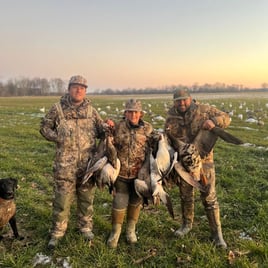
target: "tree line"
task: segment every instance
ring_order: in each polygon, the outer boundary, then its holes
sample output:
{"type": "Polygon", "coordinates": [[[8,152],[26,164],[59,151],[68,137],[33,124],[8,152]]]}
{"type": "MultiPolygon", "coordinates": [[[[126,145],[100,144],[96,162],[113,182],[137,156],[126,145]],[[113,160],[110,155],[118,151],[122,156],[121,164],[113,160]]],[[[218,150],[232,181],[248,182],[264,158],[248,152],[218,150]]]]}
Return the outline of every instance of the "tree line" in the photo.
{"type": "Polygon", "coordinates": [[[60,78],[53,78],[49,80],[45,78],[35,78],[31,79],[27,78],[21,78],[19,79],[9,79],[6,83],[2,82],[0,82],[0,96],[4,97],[7,96],[36,96],[57,95],[61,94],[60,95],[64,93],[66,89],[66,83],[60,78]]]}
{"type": "MultiPolygon", "coordinates": [[[[0,97],[15,96],[39,96],[58,95],[62,95],[67,90],[68,83],[60,78],[54,78],[50,79],[42,78],[35,78],[31,79],[27,78],[21,78],[17,79],[10,79],[5,83],[0,81],[0,97]]],[[[114,89],[110,88],[104,89],[90,89],[89,94],[104,95],[117,95],[140,94],[171,94],[175,88],[182,88],[186,85],[179,84],[175,85],[161,87],[157,88],[150,87],[142,88],[136,88],[114,89]]],[[[189,87],[191,92],[198,93],[240,92],[249,91],[268,91],[268,83],[264,83],[258,88],[251,88],[245,87],[240,84],[234,84],[230,85],[223,83],[206,84],[200,85],[197,82],[189,87]]]]}

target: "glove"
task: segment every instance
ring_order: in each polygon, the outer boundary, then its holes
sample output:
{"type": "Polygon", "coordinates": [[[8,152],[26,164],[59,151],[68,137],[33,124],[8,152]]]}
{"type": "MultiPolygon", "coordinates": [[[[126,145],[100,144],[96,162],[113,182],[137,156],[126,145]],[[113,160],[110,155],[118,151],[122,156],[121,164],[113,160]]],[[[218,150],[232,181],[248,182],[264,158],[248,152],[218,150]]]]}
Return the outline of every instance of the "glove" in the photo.
{"type": "Polygon", "coordinates": [[[113,120],[111,119],[106,119],[105,122],[108,126],[110,128],[114,128],[115,124],[113,120]]]}

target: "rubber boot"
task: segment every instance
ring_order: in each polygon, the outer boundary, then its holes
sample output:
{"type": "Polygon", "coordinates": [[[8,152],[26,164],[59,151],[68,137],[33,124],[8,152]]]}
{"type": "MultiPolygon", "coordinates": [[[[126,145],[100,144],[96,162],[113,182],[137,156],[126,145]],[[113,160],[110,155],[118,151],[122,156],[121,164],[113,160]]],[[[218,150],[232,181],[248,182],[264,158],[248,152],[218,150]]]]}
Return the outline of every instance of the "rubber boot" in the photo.
{"type": "Polygon", "coordinates": [[[126,210],[127,209],[114,209],[113,207],[112,214],[112,232],[111,232],[107,242],[107,246],[110,248],[116,248],[118,243],[119,238],[121,233],[122,225],[123,223],[126,210]]]}
{"type": "Polygon", "coordinates": [[[81,232],[81,233],[83,237],[86,241],[93,241],[94,237],[94,233],[92,231],[88,231],[86,232],[81,232]]]}
{"type": "Polygon", "coordinates": [[[52,228],[50,234],[50,238],[49,242],[47,246],[49,250],[53,250],[57,246],[59,241],[65,234],[68,224],[70,211],[70,207],[72,203],[73,198],[73,194],[72,193],[68,194],[63,194],[55,190],[54,193],[53,207],[52,228]]]}
{"type": "Polygon", "coordinates": [[[94,238],[94,233],[92,232],[93,228],[93,210],[94,212],[93,206],[95,187],[91,187],[87,186],[88,187],[81,187],[77,188],[77,225],[80,232],[86,241],[92,241],[94,238]]]}
{"type": "Polygon", "coordinates": [[[191,231],[193,222],[194,214],[194,203],[192,202],[186,202],[182,200],[181,202],[182,216],[182,221],[183,221],[182,225],[179,229],[175,231],[174,235],[178,237],[182,237],[189,233],[191,231]]]}
{"type": "Polygon", "coordinates": [[[141,208],[140,204],[136,205],[130,204],[128,205],[127,214],[127,220],[126,235],[127,241],[129,244],[133,244],[137,242],[136,229],[136,224],[138,220],[140,212],[140,208],[141,208]]]}
{"type": "Polygon", "coordinates": [[[58,244],[60,240],[61,238],[62,240],[62,237],[58,237],[52,236],[51,237],[48,243],[47,248],[49,250],[54,250],[58,244]]]}
{"type": "Polygon", "coordinates": [[[215,245],[222,248],[227,248],[227,245],[223,238],[221,226],[220,217],[220,213],[219,208],[215,208],[215,209],[206,210],[208,220],[211,231],[211,238],[215,245]]]}

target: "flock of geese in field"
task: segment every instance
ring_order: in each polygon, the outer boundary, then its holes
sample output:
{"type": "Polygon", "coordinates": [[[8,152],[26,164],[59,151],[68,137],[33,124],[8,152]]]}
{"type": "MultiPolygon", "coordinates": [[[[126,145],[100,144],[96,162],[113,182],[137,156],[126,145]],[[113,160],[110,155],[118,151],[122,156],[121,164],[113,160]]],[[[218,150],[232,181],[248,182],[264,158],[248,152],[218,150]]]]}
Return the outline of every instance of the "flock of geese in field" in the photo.
{"type": "MultiPolygon", "coordinates": [[[[222,102],[214,106],[227,113],[228,113],[231,118],[236,118],[241,121],[244,121],[245,123],[256,124],[263,127],[268,118],[268,102],[263,105],[259,103],[257,105],[252,104],[248,105],[246,101],[243,101],[238,104],[234,104],[231,102],[226,103],[222,102]]],[[[167,101],[158,102],[155,104],[152,102],[148,102],[146,99],[143,103],[143,107],[145,115],[145,119],[154,125],[161,125],[165,120],[165,115],[169,108],[171,107],[172,103],[167,101]]],[[[119,120],[123,116],[125,103],[123,102],[121,108],[112,104],[104,107],[99,107],[100,105],[98,103],[94,104],[98,111],[100,115],[104,118],[109,117],[115,120],[119,120]]],[[[38,110],[42,113],[45,113],[46,111],[45,107],[42,107],[38,110]]]]}
{"type": "MultiPolygon", "coordinates": [[[[246,123],[259,125],[260,127],[264,125],[268,118],[268,102],[261,106],[261,103],[253,104],[249,104],[245,101],[237,103],[229,102],[220,102],[216,105],[211,103],[210,104],[227,113],[228,113],[231,119],[236,119],[246,123]]],[[[145,115],[144,118],[149,122],[159,127],[164,124],[165,118],[166,113],[171,106],[173,101],[168,101],[164,100],[159,102],[153,103],[153,101],[143,100],[143,107],[145,115]]],[[[112,103],[103,107],[99,107],[98,105],[95,105],[100,115],[104,118],[109,117],[115,120],[119,120],[123,116],[124,110],[124,103],[122,103],[122,107],[116,106],[112,103]]]]}

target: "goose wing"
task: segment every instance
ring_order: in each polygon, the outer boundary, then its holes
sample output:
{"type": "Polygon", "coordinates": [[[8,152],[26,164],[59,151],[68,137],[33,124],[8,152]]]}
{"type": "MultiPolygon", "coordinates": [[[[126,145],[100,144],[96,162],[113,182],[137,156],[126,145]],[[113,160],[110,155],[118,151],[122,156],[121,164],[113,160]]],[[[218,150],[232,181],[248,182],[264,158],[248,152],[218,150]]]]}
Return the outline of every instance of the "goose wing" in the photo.
{"type": "Polygon", "coordinates": [[[223,129],[219,127],[214,127],[211,131],[225,141],[229,143],[235,144],[238,145],[245,143],[244,142],[238,138],[227,132],[223,129]]]}
{"type": "Polygon", "coordinates": [[[219,137],[226,142],[238,145],[243,143],[243,141],[227,132],[223,129],[217,126],[210,130],[211,131],[201,129],[194,140],[193,144],[195,145],[199,152],[202,158],[209,154],[215,145],[218,138],[219,137]]]}
{"type": "Polygon", "coordinates": [[[180,177],[184,180],[189,184],[198,189],[202,192],[206,192],[206,188],[202,185],[201,185],[199,181],[194,178],[189,172],[187,172],[180,162],[176,162],[178,163],[175,163],[174,168],[180,177]]]}
{"type": "Polygon", "coordinates": [[[82,180],[82,184],[85,184],[90,178],[94,173],[102,169],[107,162],[108,160],[109,159],[105,156],[99,159],[99,160],[95,162],[95,164],[90,167],[89,167],[84,176],[82,180]]]}

